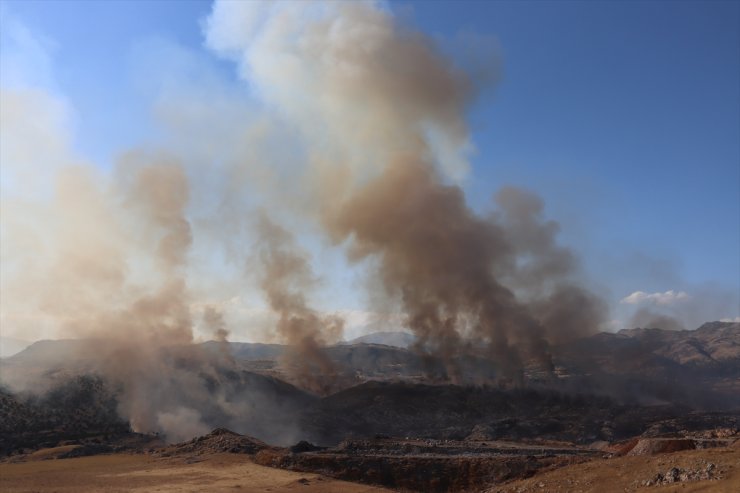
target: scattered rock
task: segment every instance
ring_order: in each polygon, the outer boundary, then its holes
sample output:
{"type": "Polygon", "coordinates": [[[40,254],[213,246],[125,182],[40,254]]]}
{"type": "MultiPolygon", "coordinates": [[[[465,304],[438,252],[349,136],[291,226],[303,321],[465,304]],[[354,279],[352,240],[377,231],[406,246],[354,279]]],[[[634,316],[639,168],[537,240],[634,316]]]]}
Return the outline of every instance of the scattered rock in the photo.
{"type": "Polygon", "coordinates": [[[676,467],[672,467],[664,473],[660,473],[651,479],[643,481],[643,486],[654,486],[693,481],[709,480],[722,479],[714,463],[706,463],[705,465],[692,469],[684,469],[676,467]]]}
{"type": "Polygon", "coordinates": [[[199,455],[217,453],[227,453],[254,454],[263,449],[269,448],[268,445],[254,438],[239,434],[223,428],[218,428],[208,434],[186,442],[170,446],[160,450],[157,455],[165,457],[186,454],[199,455]]]}

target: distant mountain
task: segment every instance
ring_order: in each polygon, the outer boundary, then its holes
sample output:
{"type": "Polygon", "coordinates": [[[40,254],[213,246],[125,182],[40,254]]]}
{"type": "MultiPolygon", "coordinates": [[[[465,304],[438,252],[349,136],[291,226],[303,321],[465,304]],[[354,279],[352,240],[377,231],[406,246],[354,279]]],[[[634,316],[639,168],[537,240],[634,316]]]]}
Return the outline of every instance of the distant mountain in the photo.
{"type": "Polygon", "coordinates": [[[611,395],[638,397],[643,402],[678,402],[700,408],[740,408],[740,322],[709,322],[694,330],[677,331],[654,328],[636,328],[613,333],[601,333],[554,348],[554,362],[561,375],[574,386],[581,386],[583,391],[605,391],[611,395]]]}
{"type": "Polygon", "coordinates": [[[54,366],[62,364],[72,360],[76,360],[84,357],[94,343],[92,340],[82,339],[60,339],[58,340],[41,340],[28,345],[20,351],[13,355],[5,359],[4,363],[21,364],[37,364],[42,363],[47,366],[54,366]]]}
{"type": "Polygon", "coordinates": [[[600,333],[574,342],[559,348],[559,353],[575,360],[598,362],[603,369],[616,372],[633,372],[652,365],[670,365],[699,367],[715,367],[727,365],[734,367],[740,363],[740,322],[709,322],[694,330],[668,330],[657,328],[639,328],[622,330],[617,333],[600,333]]]}
{"type": "Polygon", "coordinates": [[[12,356],[18,353],[23,350],[27,347],[33,343],[30,341],[22,340],[14,338],[6,337],[0,337],[0,358],[4,358],[12,356]]]}
{"type": "Polygon", "coordinates": [[[226,346],[230,352],[231,356],[237,359],[250,361],[267,360],[276,360],[285,352],[286,346],[278,344],[250,343],[232,342],[226,343],[215,341],[208,341],[201,344],[204,349],[213,352],[223,351],[226,346]]]}
{"type": "Polygon", "coordinates": [[[709,322],[694,330],[672,331],[660,329],[644,329],[640,328],[620,331],[620,333],[636,340],[654,349],[654,353],[665,357],[679,364],[713,365],[740,359],[740,323],[734,322],[709,322]]]}
{"type": "Polygon", "coordinates": [[[94,362],[105,358],[106,352],[106,347],[103,341],[92,339],[63,339],[61,340],[44,340],[35,342],[16,354],[0,360],[0,385],[24,388],[28,385],[46,388],[46,384],[50,382],[50,378],[64,374],[85,374],[93,372],[94,362]]]}
{"type": "Polygon", "coordinates": [[[406,332],[398,331],[383,331],[372,333],[349,340],[350,341],[341,342],[340,345],[368,344],[374,344],[404,348],[408,348],[414,343],[416,339],[414,335],[406,332]]]}
{"type": "MultiPolygon", "coordinates": [[[[697,408],[712,409],[740,408],[740,322],[710,322],[695,330],[675,331],[653,328],[638,328],[612,333],[601,333],[551,348],[555,373],[543,372],[539,369],[526,367],[523,375],[534,385],[572,391],[609,395],[621,402],[637,401],[643,404],[678,403],[697,408]]],[[[301,389],[325,395],[369,381],[437,382],[446,380],[448,368],[439,360],[410,349],[414,336],[404,332],[378,332],[325,348],[325,352],[335,366],[325,375],[313,375],[321,384],[321,390],[308,386],[300,368],[293,366],[290,358],[281,358],[288,348],[279,344],[205,342],[198,346],[216,358],[226,350],[241,370],[285,381],[301,389]]],[[[94,368],[93,360],[104,356],[107,349],[105,341],[85,340],[38,341],[16,355],[0,360],[0,373],[4,381],[28,381],[30,377],[85,373],[94,368]]],[[[467,355],[456,359],[459,382],[493,382],[499,374],[496,362],[467,355]]]]}

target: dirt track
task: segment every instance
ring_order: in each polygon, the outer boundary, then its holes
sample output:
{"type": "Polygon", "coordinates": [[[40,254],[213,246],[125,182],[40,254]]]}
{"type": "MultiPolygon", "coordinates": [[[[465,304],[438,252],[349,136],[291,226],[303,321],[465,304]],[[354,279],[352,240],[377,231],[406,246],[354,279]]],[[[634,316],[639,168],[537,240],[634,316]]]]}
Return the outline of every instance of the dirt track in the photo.
{"type": "Polygon", "coordinates": [[[138,491],[143,492],[200,492],[204,491],[257,493],[268,492],[277,493],[298,491],[308,493],[378,493],[390,491],[384,489],[340,481],[314,474],[298,473],[260,466],[248,461],[244,455],[222,454],[197,458],[198,462],[187,463],[187,459],[158,459],[143,455],[120,454],[70,459],[42,460],[11,464],[0,464],[0,490],[4,493],[37,492],[101,492],[105,493],[138,491]]]}

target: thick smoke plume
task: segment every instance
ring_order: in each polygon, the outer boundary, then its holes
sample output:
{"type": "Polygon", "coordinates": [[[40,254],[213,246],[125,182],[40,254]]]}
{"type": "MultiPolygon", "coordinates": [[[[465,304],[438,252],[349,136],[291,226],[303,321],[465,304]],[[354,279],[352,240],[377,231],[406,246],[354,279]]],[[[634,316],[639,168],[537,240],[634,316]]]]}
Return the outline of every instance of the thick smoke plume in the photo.
{"type": "Polygon", "coordinates": [[[554,243],[558,224],[542,220],[542,202],[531,194],[508,187],[495,197],[500,211],[484,219],[468,207],[462,189],[453,182],[466,170],[466,154],[471,148],[464,116],[478,84],[442,55],[429,39],[398,24],[387,11],[369,3],[262,5],[256,9],[236,2],[218,2],[208,24],[209,45],[239,61],[243,76],[304,135],[311,182],[322,226],[336,243],[346,245],[348,257],[355,262],[369,258],[389,298],[399,300],[410,327],[418,337],[418,348],[444,360],[452,378],[461,378],[455,361],[472,351],[495,361],[503,373],[515,376],[529,360],[550,366],[548,346],[597,329],[602,317],[601,303],[571,281],[577,264],[572,253],[554,243]]]}
{"type": "Polygon", "coordinates": [[[23,227],[32,228],[39,242],[4,245],[14,263],[24,258],[16,248],[25,247],[37,262],[22,264],[24,269],[3,280],[3,310],[31,306],[56,323],[57,335],[82,338],[66,356],[56,355],[57,361],[42,361],[42,375],[17,373],[11,365],[3,369],[3,382],[18,390],[38,391],[55,384],[47,379],[64,379],[67,371],[92,372],[101,376],[117,393],[119,414],[138,432],[162,432],[170,441],[183,440],[222,425],[284,444],[294,441],[296,431],[290,424],[294,410],[284,408],[269,381],[239,370],[227,345],[228,327],[220,310],[208,304],[202,312],[203,326],[219,342],[216,352],[195,343],[194,302],[188,276],[192,253],[193,231],[188,215],[191,187],[184,167],[175,159],[165,155],[136,152],[123,156],[110,180],[96,174],[95,170],[77,166],[62,167],[53,180],[53,193],[46,201],[40,200],[32,211],[41,218],[10,215],[19,207],[13,194],[3,208],[3,232],[14,239],[23,238],[23,227]]]}
{"type": "Polygon", "coordinates": [[[342,318],[335,315],[324,316],[309,307],[305,294],[315,285],[308,258],[298,250],[291,234],[270,220],[266,215],[262,214],[259,218],[258,230],[260,241],[259,255],[263,268],[263,273],[260,284],[269,302],[270,307],[278,314],[276,329],[279,337],[289,346],[285,363],[292,378],[311,390],[322,392],[327,390],[322,383],[322,377],[331,377],[337,370],[334,364],[322,348],[329,342],[335,343],[341,338],[344,322],[342,318]]]}
{"type": "Polygon", "coordinates": [[[411,157],[390,163],[383,174],[360,189],[327,221],[338,242],[349,238],[349,255],[355,260],[370,256],[379,256],[379,275],[386,290],[401,299],[408,325],[418,337],[418,346],[442,358],[455,373],[455,360],[473,352],[495,361],[505,373],[515,376],[525,362],[533,359],[549,368],[548,345],[592,330],[598,326],[600,314],[593,296],[561,279],[570,272],[572,259],[568,252],[550,245],[553,223],[540,223],[541,206],[532,195],[510,189],[499,195],[503,221],[478,217],[466,206],[461,188],[442,184],[432,166],[411,157]],[[516,250],[517,236],[532,236],[536,242],[516,250]],[[501,282],[508,279],[521,288],[518,296],[501,282]],[[516,262],[525,254],[532,259],[520,267],[516,262]]]}
{"type": "MultiPolygon", "coordinates": [[[[196,324],[224,344],[229,333],[228,317],[209,300],[196,297],[199,285],[218,284],[219,270],[202,279],[215,254],[198,246],[199,235],[208,234],[208,245],[225,245],[226,265],[243,267],[247,258],[257,258],[259,266],[243,284],[255,283],[277,318],[271,332],[291,347],[283,364],[305,386],[322,392],[323,377],[337,372],[321,347],[340,338],[343,320],[312,309],[308,302],[315,285],[309,258],[297,245],[299,239],[269,219],[277,208],[330,241],[368,273],[385,298],[401,307],[406,324],[418,337],[417,350],[443,362],[447,379],[466,380],[460,361],[471,354],[491,361],[502,376],[518,378],[527,363],[550,368],[550,346],[597,329],[602,317],[601,303],[575,283],[577,263],[573,254],[556,243],[557,224],[543,219],[543,203],[531,193],[508,187],[496,194],[494,211],[481,215],[469,207],[461,186],[473,148],[464,116],[481,84],[444,56],[429,38],[399,23],[382,4],[368,2],[290,3],[217,1],[205,25],[207,44],[218,53],[233,58],[267,114],[291,138],[279,144],[294,158],[289,175],[300,187],[240,189],[236,198],[230,178],[245,173],[227,163],[254,168],[256,177],[273,165],[270,151],[243,154],[242,141],[233,142],[234,156],[204,171],[166,153],[129,152],[120,159],[113,173],[84,163],[54,137],[54,165],[31,147],[2,156],[25,167],[28,156],[40,156],[48,183],[24,197],[19,185],[2,190],[3,319],[30,328],[44,324],[49,334],[90,338],[90,365],[120,388],[120,412],[137,431],[161,431],[178,440],[218,424],[281,442],[263,433],[268,419],[280,422],[289,415],[268,392],[255,390],[256,377],[241,372],[226,350],[211,352],[194,343],[196,324]],[[217,225],[247,223],[260,208],[253,241],[234,249],[231,230],[217,225]],[[223,197],[224,203],[206,213],[193,208],[204,195],[223,197]],[[221,180],[205,175],[224,172],[221,180]],[[299,188],[300,201],[289,195],[299,188]],[[299,202],[300,208],[281,207],[299,202]]],[[[5,120],[23,122],[13,138],[39,147],[56,131],[33,133],[38,126],[26,124],[40,103],[33,92],[17,94],[3,90],[3,137],[9,140],[5,120]]]]}

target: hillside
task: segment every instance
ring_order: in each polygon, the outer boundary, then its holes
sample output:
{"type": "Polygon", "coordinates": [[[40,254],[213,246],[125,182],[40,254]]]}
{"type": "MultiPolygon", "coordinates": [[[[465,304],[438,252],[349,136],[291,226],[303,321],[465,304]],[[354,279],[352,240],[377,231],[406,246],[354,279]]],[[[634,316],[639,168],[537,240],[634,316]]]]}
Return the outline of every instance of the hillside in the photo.
{"type": "Polygon", "coordinates": [[[368,334],[340,343],[343,345],[369,344],[373,344],[397,347],[407,349],[416,341],[416,337],[411,333],[399,331],[382,331],[368,334]]]}
{"type": "Polygon", "coordinates": [[[561,368],[562,383],[567,386],[579,387],[584,391],[605,392],[622,399],[634,399],[646,403],[675,402],[699,408],[731,409],[740,407],[740,323],[710,322],[695,330],[673,331],[654,328],[640,328],[611,333],[601,333],[555,349],[555,364],[561,368]]]}

